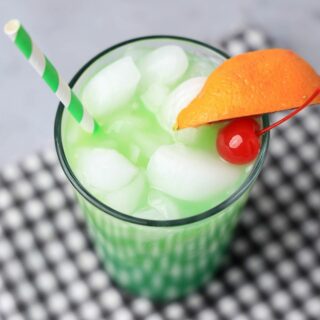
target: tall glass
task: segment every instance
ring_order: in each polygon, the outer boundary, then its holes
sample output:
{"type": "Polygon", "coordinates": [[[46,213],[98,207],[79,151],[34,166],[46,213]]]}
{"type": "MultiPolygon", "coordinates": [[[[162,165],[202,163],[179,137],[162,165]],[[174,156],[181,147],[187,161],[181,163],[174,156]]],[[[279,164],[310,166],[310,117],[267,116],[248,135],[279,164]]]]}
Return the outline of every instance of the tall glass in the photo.
{"type": "MultiPolygon", "coordinates": [[[[55,144],[60,163],[66,175],[74,188],[78,202],[84,214],[90,234],[97,252],[110,276],[121,286],[132,293],[160,300],[167,300],[183,296],[204,284],[209,280],[217,268],[231,239],[242,209],[245,204],[252,186],[261,170],[266,155],[269,138],[268,134],[263,136],[261,150],[252,170],[242,185],[226,200],[209,210],[190,217],[176,220],[158,221],[133,217],[114,210],[96,199],[78,180],[69,164],[64,151],[64,122],[67,115],[61,103],[57,111],[55,123],[55,144]]],[[[225,53],[204,43],[185,38],[169,36],[154,36],[130,40],[114,46],[97,55],[81,68],[79,72],[72,78],[71,85],[75,91],[79,91],[93,74],[107,64],[121,57],[134,44],[135,48],[144,47],[154,48],[162,45],[173,44],[183,47],[185,51],[201,56],[214,61],[219,64],[228,58],[225,53]]],[[[268,116],[263,116],[263,126],[268,126],[268,116]]]]}

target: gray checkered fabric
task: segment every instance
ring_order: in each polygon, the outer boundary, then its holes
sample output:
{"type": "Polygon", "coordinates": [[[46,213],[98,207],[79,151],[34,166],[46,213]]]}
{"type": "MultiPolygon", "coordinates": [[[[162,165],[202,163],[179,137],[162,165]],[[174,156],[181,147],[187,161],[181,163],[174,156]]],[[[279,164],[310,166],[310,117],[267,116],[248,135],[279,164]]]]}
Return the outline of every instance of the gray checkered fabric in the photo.
{"type": "MultiPolygon", "coordinates": [[[[88,237],[82,216],[74,200],[73,192],[59,166],[54,151],[43,152],[26,158],[19,164],[6,167],[0,173],[0,320],[43,320],[48,319],[71,320],[98,320],[102,319],[121,320],[177,320],[181,319],[214,320],[243,320],[247,319],[262,320],[284,319],[291,320],[320,319],[320,160],[320,109],[315,107],[307,110],[287,124],[274,130],[271,141],[270,154],[266,165],[254,188],[239,225],[228,257],[218,273],[207,285],[184,299],[164,304],[157,304],[144,298],[130,296],[119,289],[104,271],[88,237]]],[[[254,30],[250,30],[222,43],[232,55],[270,45],[262,34],[254,30]]]]}

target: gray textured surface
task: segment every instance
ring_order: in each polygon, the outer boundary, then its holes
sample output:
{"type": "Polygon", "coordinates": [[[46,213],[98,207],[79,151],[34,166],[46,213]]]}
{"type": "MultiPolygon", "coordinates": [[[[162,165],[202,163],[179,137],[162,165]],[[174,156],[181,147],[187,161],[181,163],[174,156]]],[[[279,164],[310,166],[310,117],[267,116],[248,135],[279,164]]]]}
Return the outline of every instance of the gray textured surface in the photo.
{"type": "MultiPolygon", "coordinates": [[[[70,78],[88,59],[101,50],[117,42],[133,37],[150,34],[173,34],[186,36],[209,42],[213,45],[222,38],[248,26],[258,26],[274,39],[279,46],[292,48],[304,56],[320,71],[320,42],[318,35],[320,28],[320,0],[218,0],[120,0],[116,1],[98,0],[93,1],[75,0],[30,0],[26,1],[16,0],[0,0],[0,22],[2,26],[9,19],[15,17],[19,18],[62,73],[66,79],[70,78]]],[[[53,142],[53,121],[57,102],[55,98],[24,60],[21,55],[5,37],[0,35],[0,97],[1,103],[0,130],[1,147],[0,156],[0,166],[13,161],[32,151],[50,146],[53,142]]]]}

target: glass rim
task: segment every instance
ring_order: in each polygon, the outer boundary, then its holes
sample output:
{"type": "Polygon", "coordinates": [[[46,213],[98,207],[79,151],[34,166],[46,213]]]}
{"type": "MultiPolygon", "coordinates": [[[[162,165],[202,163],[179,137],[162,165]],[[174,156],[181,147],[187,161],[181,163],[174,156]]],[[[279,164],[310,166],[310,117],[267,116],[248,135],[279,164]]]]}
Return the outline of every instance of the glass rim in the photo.
{"type": "MultiPolygon", "coordinates": [[[[203,212],[189,217],[172,220],[151,220],[132,216],[120,212],[106,205],[91,194],[79,181],[69,165],[64,151],[62,139],[62,117],[65,109],[62,103],[59,103],[55,117],[54,130],[54,140],[56,150],[60,164],[65,174],[70,182],[76,190],[82,196],[90,203],[104,213],[112,216],[118,219],[135,224],[154,227],[174,227],[194,223],[203,220],[221,212],[237,200],[252,186],[262,169],[266,156],[270,137],[269,132],[263,135],[261,149],[253,167],[245,180],[236,191],[235,191],[226,199],[217,205],[203,212]]],[[[74,75],[69,84],[71,89],[80,77],[86,70],[90,66],[101,57],[114,50],[125,45],[135,42],[147,40],[162,40],[166,39],[183,41],[199,45],[205,47],[227,59],[230,58],[226,53],[206,43],[200,41],[185,37],[166,35],[154,35],[135,38],[116,44],[100,52],[83,65],[78,72],[74,75]]],[[[269,117],[266,113],[262,118],[263,127],[269,126],[269,117]]]]}

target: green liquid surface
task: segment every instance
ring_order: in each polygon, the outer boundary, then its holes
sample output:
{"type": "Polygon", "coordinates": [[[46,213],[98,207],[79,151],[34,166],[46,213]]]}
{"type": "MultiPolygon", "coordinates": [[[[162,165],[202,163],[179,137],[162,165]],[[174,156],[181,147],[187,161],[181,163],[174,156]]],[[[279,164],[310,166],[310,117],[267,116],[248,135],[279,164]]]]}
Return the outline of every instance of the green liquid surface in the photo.
{"type": "MultiPolygon", "coordinates": [[[[134,90],[124,102],[116,107],[111,107],[111,111],[95,116],[102,126],[102,130],[94,135],[87,135],[69,116],[65,116],[64,129],[64,146],[68,160],[78,179],[94,196],[107,205],[123,213],[153,220],[168,220],[182,218],[198,214],[211,208],[226,199],[238,188],[248,175],[252,165],[238,166],[230,165],[221,160],[216,152],[215,143],[218,131],[223,123],[175,131],[172,128],[175,117],[170,114],[170,106],[174,107],[188,95],[189,87],[181,90],[185,83],[193,79],[205,79],[217,66],[215,62],[209,59],[189,53],[185,54],[188,65],[184,72],[173,82],[165,83],[158,79],[152,80],[145,65],[154,51],[147,48],[129,48],[122,56],[129,58],[141,77],[135,86],[134,90]],[[225,168],[227,176],[229,169],[235,177],[229,185],[219,188],[214,192],[193,197],[189,191],[187,196],[173,194],[169,191],[173,188],[163,188],[151,181],[148,172],[148,166],[152,157],[161,146],[172,146],[174,156],[176,147],[182,149],[181,153],[187,158],[194,152],[211,156],[217,163],[225,168]],[[83,150],[89,150],[102,149],[114,150],[129,161],[137,170],[135,177],[122,186],[115,190],[97,188],[86,178],[92,171],[86,172],[86,166],[80,166],[83,150]],[[187,152],[183,151],[187,147],[187,152]]],[[[90,83],[102,70],[98,70],[86,82],[80,91],[80,97],[87,102],[88,111],[95,101],[96,94],[90,91],[90,83]]],[[[178,189],[194,183],[191,177],[184,182],[184,173],[172,177],[172,183],[176,183],[178,189]]],[[[185,176],[197,165],[196,161],[193,166],[186,165],[185,176]]],[[[106,175],[106,180],[118,178],[110,173],[110,177],[106,175]]],[[[121,98],[121,89],[119,94],[115,94],[115,99],[121,98]]],[[[104,167],[100,172],[105,174],[108,168],[104,167]]],[[[105,65],[101,69],[105,69],[109,65],[105,65]]],[[[98,165],[95,170],[100,170],[98,165]]],[[[195,187],[196,193],[200,192],[195,187]]],[[[179,155],[183,162],[183,156],[179,155]]],[[[180,164],[174,164],[179,168],[180,164]]]]}

